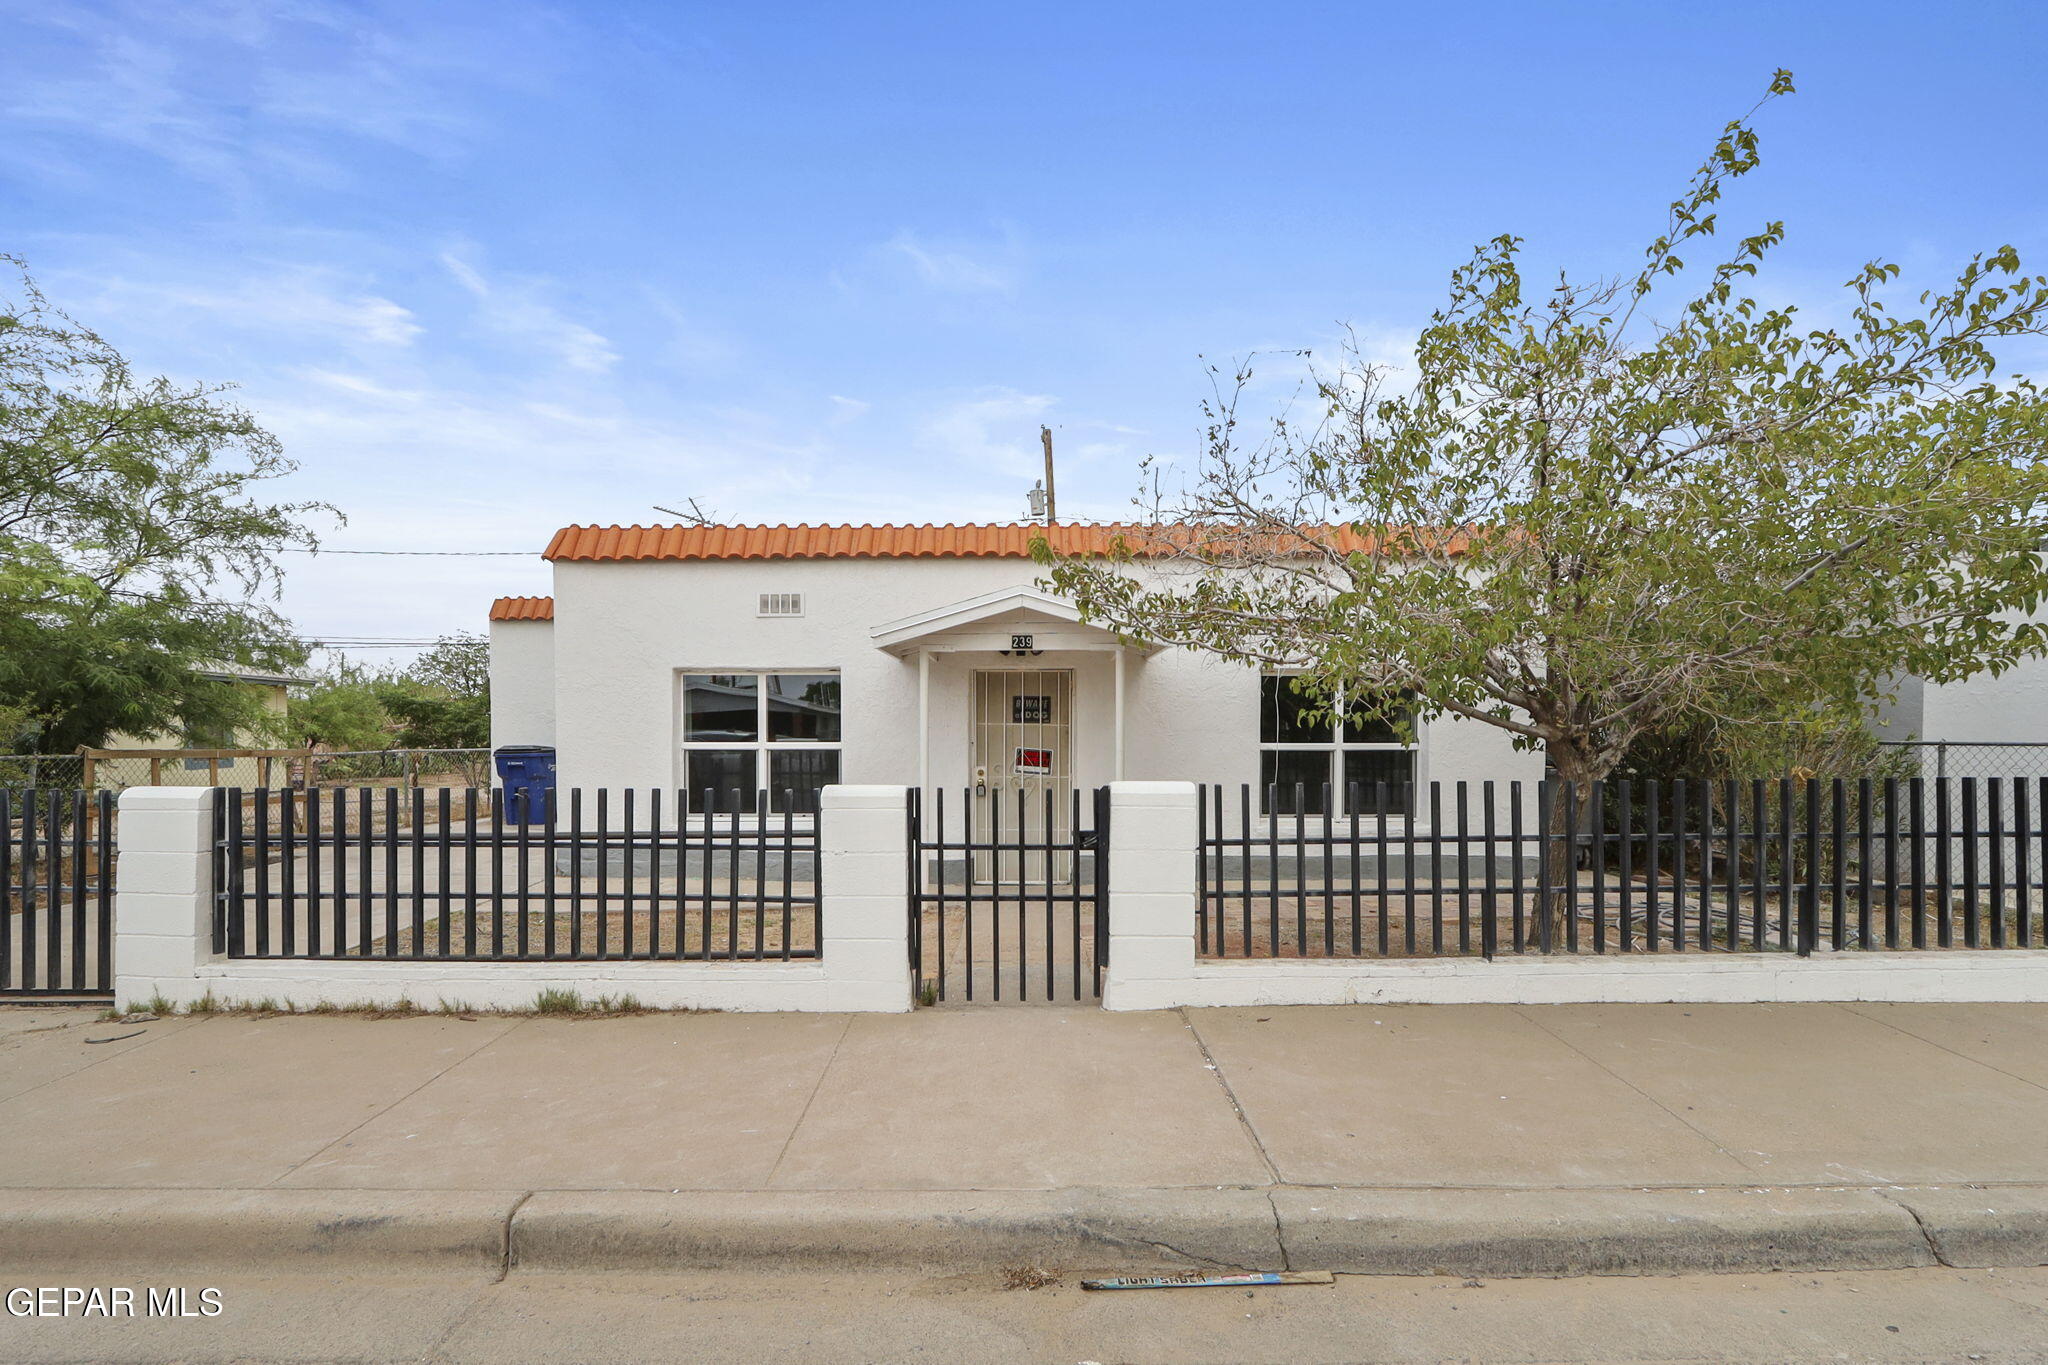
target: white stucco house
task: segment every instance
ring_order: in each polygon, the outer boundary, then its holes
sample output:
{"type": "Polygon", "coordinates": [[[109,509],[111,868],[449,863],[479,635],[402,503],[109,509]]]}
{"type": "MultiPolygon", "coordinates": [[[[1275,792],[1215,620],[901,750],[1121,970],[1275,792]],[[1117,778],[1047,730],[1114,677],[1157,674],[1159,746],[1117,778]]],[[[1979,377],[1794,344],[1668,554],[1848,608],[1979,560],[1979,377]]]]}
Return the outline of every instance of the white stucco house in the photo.
{"type": "Polygon", "coordinates": [[[1309,810],[1318,811],[1326,781],[1340,807],[1347,784],[1446,782],[1537,782],[1542,756],[1517,750],[1500,729],[1456,718],[1429,722],[1407,746],[1387,727],[1304,723],[1285,680],[1182,650],[1131,647],[1078,619],[1074,607],[1039,590],[1028,544],[1040,533],[1066,554],[1106,547],[1111,531],[1102,527],[1014,525],[568,527],[555,535],[546,553],[555,579],[550,598],[500,598],[491,609],[493,745],[553,745],[561,787],[663,789],[752,810],[756,789],[768,789],[770,808],[808,809],[825,783],[876,783],[1060,797],[1114,780],[1186,780],[1255,787],[1303,783],[1309,810]]]}
{"type": "MultiPolygon", "coordinates": [[[[1079,620],[1074,607],[1039,590],[1029,542],[1044,533],[1063,554],[1106,550],[1116,528],[1024,523],[922,526],[571,526],[556,533],[546,553],[555,579],[551,597],[500,598],[491,609],[492,744],[554,746],[561,787],[660,789],[751,811],[765,788],[771,811],[810,809],[818,787],[840,781],[1060,797],[1114,780],[1183,780],[1281,790],[1281,814],[1292,814],[1292,785],[1302,783],[1307,810],[1319,813],[1324,782],[1340,816],[1349,784],[1464,783],[1535,784],[1544,771],[1541,754],[1517,750],[1503,730],[1446,717],[1422,724],[1411,747],[1385,727],[1305,722],[1285,680],[1184,650],[1133,647],[1079,620]]],[[[2013,744],[2048,740],[2048,661],[2034,660],[2004,674],[1936,688],[1909,679],[1873,723],[1882,738],[2013,744]]]]}

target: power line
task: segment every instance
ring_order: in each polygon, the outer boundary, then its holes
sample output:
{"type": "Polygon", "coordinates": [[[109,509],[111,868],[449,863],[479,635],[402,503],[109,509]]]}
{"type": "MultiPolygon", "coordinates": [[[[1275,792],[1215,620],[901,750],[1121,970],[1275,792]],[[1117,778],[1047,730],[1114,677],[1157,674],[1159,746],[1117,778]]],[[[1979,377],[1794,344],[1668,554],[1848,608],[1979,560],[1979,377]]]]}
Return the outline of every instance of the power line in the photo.
{"type": "Polygon", "coordinates": [[[414,557],[523,557],[538,556],[541,551],[425,551],[305,548],[301,547],[280,547],[283,552],[319,555],[405,556],[414,557]]]}

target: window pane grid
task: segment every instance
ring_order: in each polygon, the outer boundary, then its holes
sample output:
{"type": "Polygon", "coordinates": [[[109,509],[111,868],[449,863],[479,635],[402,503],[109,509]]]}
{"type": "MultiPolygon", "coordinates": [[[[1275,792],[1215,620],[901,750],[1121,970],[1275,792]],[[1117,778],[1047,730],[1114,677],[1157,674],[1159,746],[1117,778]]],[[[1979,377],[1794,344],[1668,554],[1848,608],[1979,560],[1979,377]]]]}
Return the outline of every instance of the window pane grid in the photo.
{"type": "Polygon", "coordinates": [[[841,682],[838,673],[754,672],[683,674],[682,743],[686,800],[691,813],[759,814],[759,794],[765,787],[770,813],[815,814],[822,787],[839,781],[841,740],[841,682]]]}
{"type": "Polygon", "coordinates": [[[1338,713],[1315,720],[1311,714],[1324,704],[1316,695],[1297,692],[1289,675],[1266,675],[1261,681],[1260,750],[1260,807],[1268,816],[1324,815],[1326,786],[1332,815],[1349,814],[1348,790],[1357,787],[1360,814],[1375,811],[1377,783],[1388,783],[1388,814],[1408,815],[1408,789],[1414,781],[1416,747],[1401,740],[1396,718],[1404,719],[1413,733],[1412,703],[1385,717],[1361,713],[1355,704],[1338,713]]]}

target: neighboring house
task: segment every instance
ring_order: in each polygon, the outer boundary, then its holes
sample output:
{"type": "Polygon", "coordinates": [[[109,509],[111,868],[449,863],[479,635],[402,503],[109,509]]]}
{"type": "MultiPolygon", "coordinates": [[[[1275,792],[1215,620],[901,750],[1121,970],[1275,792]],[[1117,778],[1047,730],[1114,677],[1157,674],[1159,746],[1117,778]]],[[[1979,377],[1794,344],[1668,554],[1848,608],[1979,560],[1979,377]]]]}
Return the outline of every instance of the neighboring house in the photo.
{"type": "Polygon", "coordinates": [[[1023,800],[1035,809],[1112,780],[1191,780],[1254,788],[1281,783],[1281,813],[1292,813],[1294,783],[1303,783],[1308,810],[1320,812],[1325,782],[1341,816],[1346,784],[1406,783],[1469,782],[1475,809],[1481,781],[1536,783],[1543,773],[1540,753],[1517,751],[1501,729],[1451,717],[1425,723],[1410,748],[1385,725],[1311,723],[1284,679],[1187,651],[1123,645],[1110,631],[1080,623],[1072,605],[1038,590],[1029,542],[1043,533],[1065,554],[1105,550],[1114,531],[1097,526],[573,526],[557,532],[546,553],[555,573],[552,598],[500,598],[491,609],[492,744],[554,745],[562,787],[686,790],[692,803],[753,809],[756,788],[769,788],[771,809],[809,810],[826,783],[891,783],[946,790],[956,812],[962,788],[975,789],[983,816],[1023,800]]]}
{"type": "MultiPolygon", "coordinates": [[[[2048,657],[2022,661],[1996,677],[1985,672],[1958,683],[1932,684],[1909,676],[1896,684],[1896,701],[1879,708],[1871,729],[1884,741],[1918,740],[1923,775],[2006,777],[2048,775],[2048,657]]],[[[2006,613],[2007,620],[2030,619],[2048,626],[2048,606],[2029,618],[2021,613],[2006,613]]]]}
{"type": "MultiPolygon", "coordinates": [[[[249,787],[262,785],[263,763],[255,757],[231,760],[185,758],[164,760],[158,767],[161,782],[170,785],[209,784],[217,772],[219,785],[249,787]]],[[[231,734],[193,733],[143,738],[119,733],[109,735],[102,747],[107,750],[139,751],[208,750],[272,747],[275,739],[246,729],[231,734]]],[[[282,718],[288,708],[288,687],[302,685],[305,680],[293,675],[229,666],[194,669],[199,675],[248,690],[268,716],[282,718]]],[[[135,776],[125,770],[113,775],[121,784],[129,784],[135,776]]],[[[274,765],[273,786],[281,782],[285,773],[281,765],[274,765]]],[[[111,763],[138,762],[142,760],[107,760],[111,763]]]]}

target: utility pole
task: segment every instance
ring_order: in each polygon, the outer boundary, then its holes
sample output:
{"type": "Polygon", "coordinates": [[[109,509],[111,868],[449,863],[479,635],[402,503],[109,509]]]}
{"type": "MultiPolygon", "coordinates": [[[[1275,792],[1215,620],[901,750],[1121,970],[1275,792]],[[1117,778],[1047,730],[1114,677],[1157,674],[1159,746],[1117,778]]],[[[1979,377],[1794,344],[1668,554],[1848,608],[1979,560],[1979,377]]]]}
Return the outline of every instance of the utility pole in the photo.
{"type": "Polygon", "coordinates": [[[1041,435],[1044,454],[1044,480],[1046,504],[1046,524],[1051,525],[1056,522],[1056,508],[1054,486],[1054,472],[1053,439],[1049,426],[1041,424],[1041,435]]]}

